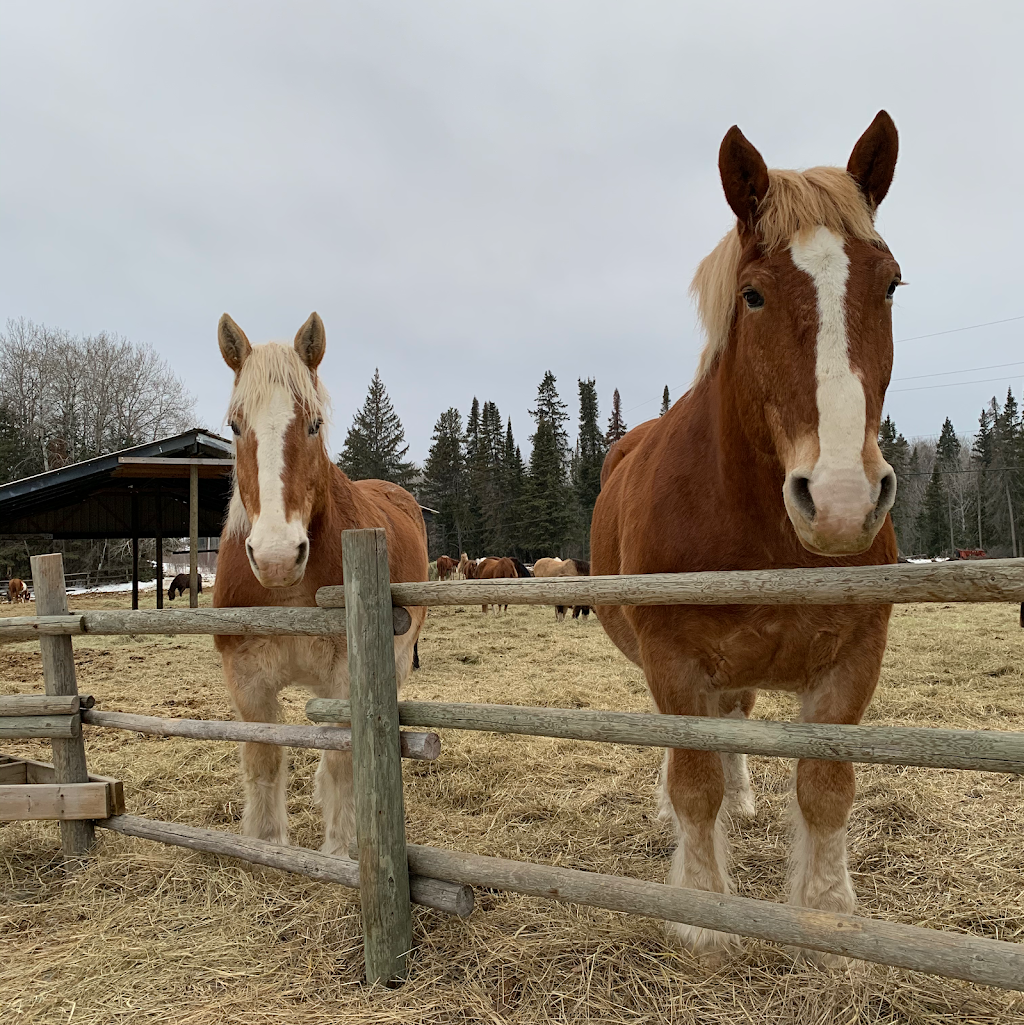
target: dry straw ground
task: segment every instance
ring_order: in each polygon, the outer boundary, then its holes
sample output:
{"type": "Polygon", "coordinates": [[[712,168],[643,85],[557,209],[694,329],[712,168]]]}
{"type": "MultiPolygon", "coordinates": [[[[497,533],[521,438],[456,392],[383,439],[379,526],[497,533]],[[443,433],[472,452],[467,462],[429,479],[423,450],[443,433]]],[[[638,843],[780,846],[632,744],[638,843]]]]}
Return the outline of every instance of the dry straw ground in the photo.
{"type": "MultiPolygon", "coordinates": [[[[1024,1019],[1022,996],[875,966],[835,972],[794,966],[786,951],[749,941],[742,957],[713,972],[665,945],[658,922],[482,891],[472,918],[456,922],[418,908],[412,981],[399,991],[368,990],[362,985],[358,904],[346,889],[105,833],[92,863],[78,875],[62,874],[54,824],[0,826],[2,869],[0,1019],[5,1023],[309,1023],[702,1023],[1018,1023],[1024,1019]]],[[[551,740],[447,733],[440,762],[405,764],[409,834],[414,841],[662,881],[672,846],[669,829],[655,818],[653,794],[661,752],[551,740]]],[[[1007,775],[861,766],[849,850],[862,914],[1024,942],[1024,782],[1007,775]]],[[[423,668],[406,688],[408,697],[638,710],[649,707],[641,675],[613,650],[596,622],[555,624],[552,610],[519,608],[495,619],[471,608],[432,611],[421,646],[423,668]]],[[[882,684],[867,719],[874,722],[1007,729],[1024,727],[1024,684],[1016,606],[909,606],[896,611],[882,684]]],[[[229,830],[237,830],[240,792],[234,746],[91,730],[87,748],[93,770],[124,779],[129,812],[229,830]]],[[[174,716],[230,716],[210,638],[96,638],[75,642],[80,686],[105,708],[174,716]]],[[[756,821],[731,829],[738,893],[777,901],[783,897],[789,764],[751,759],[759,805],[756,821]]],[[[316,753],[293,750],[290,807],[294,843],[317,847],[321,827],[311,799],[316,753]]],[[[41,690],[39,649],[23,644],[0,649],[0,692],[41,690]]],[[[795,714],[789,699],[764,694],[755,714],[782,719],[795,714]]],[[[48,758],[44,743],[8,744],[8,752],[48,758]]],[[[303,692],[287,698],[288,721],[302,722],[303,692]]],[[[96,597],[75,600],[79,607],[110,607],[124,599],[96,597]]]]}

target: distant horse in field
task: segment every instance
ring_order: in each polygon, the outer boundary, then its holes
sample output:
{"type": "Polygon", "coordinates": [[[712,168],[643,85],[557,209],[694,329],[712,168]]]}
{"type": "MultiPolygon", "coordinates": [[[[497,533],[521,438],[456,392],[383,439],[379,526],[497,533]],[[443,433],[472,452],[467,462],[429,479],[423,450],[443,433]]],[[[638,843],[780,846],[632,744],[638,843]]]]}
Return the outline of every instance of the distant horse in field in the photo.
{"type": "Polygon", "coordinates": [[[8,597],[11,603],[24,602],[28,601],[27,587],[24,581],[20,578],[10,578],[8,585],[8,597]]]}
{"type": "MultiPolygon", "coordinates": [[[[470,560],[467,564],[467,578],[480,580],[491,579],[517,578],[518,576],[514,560],[507,557],[496,558],[489,557],[474,562],[470,560]]],[[[494,605],[496,614],[499,610],[507,611],[507,604],[503,606],[494,605]]],[[[481,609],[485,613],[489,611],[490,605],[484,604],[481,609]]]]}
{"type": "MultiPolygon", "coordinates": [[[[667,413],[630,431],[608,452],[592,522],[591,559],[595,575],[894,564],[898,552],[890,512],[897,482],[876,441],[893,358],[891,308],[901,269],[874,227],[875,211],[890,187],[899,147],[895,125],[883,110],[857,143],[845,169],[820,167],[801,172],[768,170],[761,156],[735,126],[726,134],[719,153],[720,176],[737,224],[698,268],[693,286],[707,339],[693,386],[667,413]]],[[[760,686],[798,694],[807,723],[858,724],[878,682],[892,605],[791,605],[599,607],[597,613],[611,640],[643,670],[658,710],[673,715],[747,717],[760,686]]],[[[675,821],[679,843],[667,880],[673,885],[725,894],[731,890],[723,815],[752,816],[754,803],[744,756],[675,749],[668,751],[663,774],[665,809],[675,821]]],[[[839,913],[851,913],[856,902],[847,864],[847,824],[856,789],[851,763],[801,759],[796,767],[790,883],[792,904],[839,913]]],[[[733,936],[677,923],[668,928],[693,951],[713,951],[733,944],[733,936]]]]}
{"type": "MultiPolygon", "coordinates": [[[[590,564],[582,560],[553,558],[540,558],[534,565],[534,576],[540,578],[553,578],[583,576],[590,575],[590,564]]],[[[589,614],[590,610],[589,606],[573,606],[573,619],[577,619],[581,612],[585,619],[589,614]]],[[[564,622],[566,606],[558,605],[556,609],[556,622],[564,622]]]]}
{"type": "MultiPolygon", "coordinates": [[[[219,322],[218,337],[221,354],[235,376],[228,412],[236,449],[235,484],[220,545],[214,595],[215,607],[278,606],[316,607],[315,594],[319,586],[343,583],[342,531],[357,528],[384,528],[392,582],[426,581],[428,577],[427,536],[421,511],[413,496],[397,485],[379,480],[351,481],[330,459],[321,428],[327,417],[328,396],[316,372],[325,352],[325,330],[315,312],[297,332],[292,348],[275,343],[253,347],[239,327],[225,314],[219,322]]],[[[349,692],[346,639],[342,633],[326,636],[216,637],[228,689],[239,717],[248,721],[276,722],[280,711],[278,693],[289,684],[300,684],[320,697],[345,698],[349,692]]],[[[244,743],[241,760],[245,800],[242,833],[280,844],[287,843],[287,779],[283,749],[272,744],[244,743]]],[[[315,777],[315,797],[323,809],[325,825],[324,853],[346,856],[354,833],[351,754],[324,750],[315,777]]],[[[412,627],[393,641],[398,685],[409,675],[426,608],[412,607],[412,627]]]]}
{"type": "Polygon", "coordinates": [[[516,570],[517,576],[520,578],[529,578],[534,575],[529,570],[522,561],[515,557],[510,557],[516,570]]]}
{"type": "Polygon", "coordinates": [[[470,560],[466,552],[462,552],[460,558],[457,568],[457,575],[463,579],[472,579],[469,575],[469,568],[471,563],[475,564],[476,560],[470,560]]]}
{"type": "Polygon", "coordinates": [[[445,555],[441,555],[436,559],[436,564],[438,579],[442,581],[450,580],[459,567],[459,563],[455,560],[445,555]]]}
{"type": "MultiPolygon", "coordinates": [[[[190,591],[190,573],[180,573],[175,576],[170,585],[168,591],[168,599],[172,601],[179,595],[183,595],[186,591],[190,591]]],[[[197,574],[197,593],[202,595],[202,578],[201,574],[197,574]]]]}

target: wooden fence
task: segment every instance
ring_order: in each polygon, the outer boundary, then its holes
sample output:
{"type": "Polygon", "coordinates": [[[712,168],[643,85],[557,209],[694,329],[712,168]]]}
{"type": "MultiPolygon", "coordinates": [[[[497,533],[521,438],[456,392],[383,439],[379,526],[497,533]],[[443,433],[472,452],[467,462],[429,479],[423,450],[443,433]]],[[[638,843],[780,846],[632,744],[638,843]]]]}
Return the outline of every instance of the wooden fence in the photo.
{"type": "MultiPolygon", "coordinates": [[[[361,889],[367,980],[387,982],[405,978],[411,942],[411,902],[466,915],[472,907],[471,886],[481,886],[643,915],[996,986],[1024,990],[1024,945],[625,878],[406,844],[400,757],[436,757],[436,735],[403,732],[401,726],[465,729],[701,750],[1024,773],[1024,733],[768,722],[494,705],[397,702],[392,637],[408,628],[403,606],[482,604],[855,604],[901,602],[1024,601],[1024,561],[1003,560],[972,563],[507,581],[479,581],[390,584],[383,530],[344,533],[345,585],[318,591],[319,609],[204,610],[151,613],[67,613],[58,561],[35,616],[0,622],[0,639],[38,638],[43,651],[47,694],[75,696],[71,636],[92,633],[347,633],[351,700],[311,700],[306,715],[318,723],[350,723],[350,730],[329,730],[353,751],[357,838],[354,862],[214,831],[114,814],[94,824],[126,834],[222,854],[361,889]]],[[[68,716],[79,721],[77,732],[31,734],[53,736],[56,782],[86,782],[80,723],[219,739],[255,739],[288,745],[325,746],[314,728],[235,723],[205,723],[47,706],[21,719],[68,716]],[[58,759],[58,745],[70,745],[75,757],[58,759]]],[[[64,838],[65,851],[76,856],[89,849],[93,822],[60,822],[83,829],[64,838]]]]}

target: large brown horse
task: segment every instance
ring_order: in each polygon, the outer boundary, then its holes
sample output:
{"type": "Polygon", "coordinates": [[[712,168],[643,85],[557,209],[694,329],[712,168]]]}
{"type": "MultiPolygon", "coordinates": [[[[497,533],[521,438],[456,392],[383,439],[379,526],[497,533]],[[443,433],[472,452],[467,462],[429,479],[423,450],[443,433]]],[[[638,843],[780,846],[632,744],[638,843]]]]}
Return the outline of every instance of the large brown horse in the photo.
{"type": "MultiPolygon", "coordinates": [[[[343,582],[341,534],[346,529],[375,527],[385,529],[392,581],[424,581],[429,576],[424,517],[414,498],[399,486],[378,480],[350,481],[329,457],[321,428],[327,416],[327,395],[316,373],[325,349],[324,326],[315,312],[297,333],[293,348],[273,343],[252,348],[242,330],[225,314],[219,324],[220,351],[236,377],[228,411],[236,448],[235,486],[221,540],[213,604],[217,606],[314,606],[318,587],[343,582]]],[[[348,697],[347,651],[344,634],[319,637],[215,637],[222,658],[226,684],[241,719],[275,722],[280,712],[278,694],[288,684],[299,684],[324,697],[348,697]]],[[[287,844],[286,769],[281,747],[247,742],[241,752],[245,805],[241,828],[246,835],[287,844]]],[[[346,856],[354,828],[350,754],[325,750],[317,770],[315,792],[325,818],[324,852],[346,856]]],[[[396,674],[399,685],[407,678],[426,609],[411,608],[412,629],[395,639],[396,674]]]]}
{"type": "MultiPolygon", "coordinates": [[[[467,579],[474,579],[478,580],[515,578],[519,576],[514,559],[507,557],[487,557],[477,560],[467,560],[464,569],[467,579]]],[[[507,611],[508,606],[494,605],[495,615],[500,611],[507,611]]],[[[482,612],[487,613],[491,607],[485,603],[482,607],[482,612]]]]}
{"type": "MultiPolygon", "coordinates": [[[[887,113],[880,112],[853,150],[846,170],[820,167],[802,173],[770,170],[736,126],[725,135],[719,158],[721,181],[738,222],[697,270],[694,287],[708,339],[694,385],[666,414],[631,431],[608,454],[592,524],[592,567],[594,575],[884,564],[896,562],[897,550],[889,512],[895,496],[895,477],[876,441],[892,360],[891,306],[901,271],[873,224],[875,211],[890,186],[897,155],[897,132],[887,113]]],[[[742,717],[750,713],[758,686],[788,691],[799,697],[805,722],[859,723],[879,678],[891,606],[808,606],[600,607],[599,618],[614,643],[642,669],[661,713],[742,717]]],[[[744,757],[675,749],[667,754],[663,788],[680,839],[668,879],[671,884],[719,893],[731,890],[721,810],[751,816],[754,806],[744,757]]],[[[856,784],[850,763],[802,759],[796,767],[791,902],[836,913],[852,911],[855,899],[847,866],[846,832],[856,784]]],[[[729,945],[735,937],[672,925],[679,938],[697,952],[729,945]]]]}

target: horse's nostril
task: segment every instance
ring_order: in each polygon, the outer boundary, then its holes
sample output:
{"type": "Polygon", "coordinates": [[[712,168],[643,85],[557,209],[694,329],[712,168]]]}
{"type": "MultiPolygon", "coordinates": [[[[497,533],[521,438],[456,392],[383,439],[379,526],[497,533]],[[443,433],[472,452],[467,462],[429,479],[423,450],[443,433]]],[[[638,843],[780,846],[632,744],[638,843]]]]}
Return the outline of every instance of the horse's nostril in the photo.
{"type": "Polygon", "coordinates": [[[255,562],[254,552],[251,543],[247,540],[245,543],[245,547],[247,556],[251,562],[255,562]]]}
{"type": "Polygon", "coordinates": [[[880,480],[879,496],[876,506],[876,513],[884,515],[891,507],[894,501],[896,486],[896,478],[894,472],[889,472],[880,480]]]}
{"type": "Polygon", "coordinates": [[[298,553],[296,559],[296,565],[300,565],[306,558],[308,551],[308,541],[303,541],[298,546],[298,553]]]}
{"type": "Polygon", "coordinates": [[[816,514],[816,508],[809,487],[809,478],[801,475],[796,475],[790,478],[790,497],[793,504],[807,520],[813,520],[816,514]]]}

